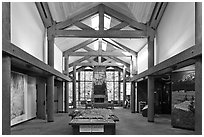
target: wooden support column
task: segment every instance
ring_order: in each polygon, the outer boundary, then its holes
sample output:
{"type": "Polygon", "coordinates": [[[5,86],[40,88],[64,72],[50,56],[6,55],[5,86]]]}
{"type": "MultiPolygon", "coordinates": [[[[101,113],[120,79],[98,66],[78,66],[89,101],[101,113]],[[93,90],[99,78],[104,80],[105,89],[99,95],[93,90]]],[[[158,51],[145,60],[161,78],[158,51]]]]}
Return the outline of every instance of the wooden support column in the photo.
{"type": "Polygon", "coordinates": [[[10,86],[11,84],[11,59],[10,57],[5,55],[5,57],[3,54],[2,59],[2,79],[3,77],[2,84],[2,134],[5,135],[9,135],[11,133],[10,126],[10,108],[11,90],[10,86]]]}
{"type": "Polygon", "coordinates": [[[38,119],[42,119],[45,120],[46,118],[46,80],[43,79],[38,77],[37,80],[37,117],[38,119]]]}
{"type": "Polygon", "coordinates": [[[57,84],[58,89],[57,87],[57,92],[58,104],[57,102],[58,106],[58,110],[57,111],[62,113],[63,111],[63,82],[62,81],[58,81],[57,84]]]}
{"type": "Polygon", "coordinates": [[[135,113],[135,83],[133,80],[131,83],[131,105],[130,103],[131,107],[131,112],[134,113],[135,113]]]}
{"type": "MultiPolygon", "coordinates": [[[[10,108],[11,108],[10,102],[11,96],[11,87],[10,89],[11,81],[11,59],[9,56],[2,54],[2,91],[2,133],[3,135],[7,135],[11,134],[10,120],[11,114],[10,108]]],[[[5,40],[10,43],[11,41],[11,35],[10,28],[11,30],[10,19],[11,19],[10,14],[10,2],[2,2],[2,40],[5,40]]]]}
{"type": "MultiPolygon", "coordinates": [[[[65,81],[65,95],[64,93],[65,99],[65,113],[68,113],[69,111],[69,82],[67,81],[65,81]]],[[[65,71],[67,76],[69,76],[69,58],[67,55],[65,58],[65,71]]]]}
{"type": "Polygon", "coordinates": [[[148,122],[154,122],[154,78],[150,76],[148,78],[148,122]]]}
{"type": "Polygon", "coordinates": [[[81,94],[80,91],[80,71],[78,71],[78,101],[80,101],[81,94]]]}
{"type": "Polygon", "coordinates": [[[115,71],[113,74],[113,101],[115,101],[115,71]]]}
{"type": "Polygon", "coordinates": [[[125,107],[126,93],[126,67],[124,65],[123,72],[123,106],[125,107]]]}
{"type": "MultiPolygon", "coordinates": [[[[202,56],[201,56],[196,59],[195,68],[195,131],[197,135],[202,135],[202,56]]],[[[195,2],[195,41],[197,47],[199,43],[200,44],[202,45],[202,3],[200,2],[195,2]]]]}
{"type": "Polygon", "coordinates": [[[49,76],[47,80],[47,106],[46,104],[47,108],[47,121],[49,122],[53,122],[54,120],[54,76],[49,76]]]}
{"type": "Polygon", "coordinates": [[[73,69],[73,108],[76,108],[76,67],[74,64],[73,69]]]}
{"type": "MultiPolygon", "coordinates": [[[[154,122],[154,78],[152,76],[148,76],[148,122],[154,122]]],[[[148,69],[154,66],[154,37],[150,36],[149,38],[148,36],[148,69]]]]}
{"type": "Polygon", "coordinates": [[[121,100],[121,96],[120,91],[121,93],[121,87],[119,86],[121,86],[120,82],[121,84],[120,80],[121,82],[120,77],[121,79],[121,73],[122,72],[118,71],[118,104],[120,105],[121,100]]]}
{"type": "MultiPolygon", "coordinates": [[[[48,77],[47,82],[47,106],[46,104],[47,108],[47,121],[49,122],[53,122],[54,120],[54,76],[52,75],[48,77]]],[[[52,27],[48,29],[48,35],[47,33],[48,37],[48,65],[49,65],[54,68],[54,36],[51,34],[53,33],[52,30],[53,28],[52,27]]]]}

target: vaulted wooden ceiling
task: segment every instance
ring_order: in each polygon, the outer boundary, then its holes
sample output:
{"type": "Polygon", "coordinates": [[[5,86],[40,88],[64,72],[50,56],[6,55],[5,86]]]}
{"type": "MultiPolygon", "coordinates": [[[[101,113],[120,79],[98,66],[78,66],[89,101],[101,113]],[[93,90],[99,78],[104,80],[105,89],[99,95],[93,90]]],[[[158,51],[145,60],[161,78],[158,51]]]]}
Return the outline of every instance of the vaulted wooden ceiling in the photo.
{"type": "MultiPolygon", "coordinates": [[[[107,46],[106,51],[100,54],[103,58],[104,56],[108,59],[110,63],[117,62],[127,66],[131,65],[130,64],[130,58],[126,55],[124,55],[123,51],[135,54],[136,53],[147,44],[147,39],[146,35],[147,30],[140,31],[143,26],[148,24],[153,31],[158,24],[159,20],[164,12],[167,3],[143,2],[109,2],[105,3],[97,2],[49,2],[47,3],[38,3],[36,4],[39,10],[39,5],[44,6],[46,12],[48,17],[50,15],[51,20],[55,21],[58,29],[55,40],[55,44],[63,53],[65,55],[69,53],[69,63],[71,63],[70,68],[74,65],[73,64],[85,62],[93,62],[95,57],[99,56],[98,55],[94,48],[94,43],[100,40],[96,37],[101,37],[100,41],[106,42],[107,46]],[[121,31],[114,31],[117,32],[113,35],[109,33],[103,33],[110,35],[106,38],[102,38],[107,35],[101,35],[101,33],[97,33],[96,32],[86,34],[85,31],[81,31],[82,34],[71,30],[82,30],[91,29],[91,20],[92,16],[85,18],[79,16],[87,15],[85,14],[93,11],[99,5],[104,5],[107,10],[105,14],[111,15],[110,28],[113,30],[117,28],[117,30],[128,30],[121,32],[122,36],[120,37],[114,37],[116,33],[118,33],[121,31]],[[67,25],[64,23],[75,22],[76,23],[68,26],[65,30],[70,30],[71,34],[60,31],[60,27],[67,25]],[[75,17],[81,19],[79,22],[75,21],[75,17]],[[127,35],[131,34],[133,37],[125,36],[127,31],[127,35]],[[136,29],[135,26],[140,26],[136,29]],[[67,37],[60,37],[65,35],[67,37]],[[86,37],[90,35],[90,38],[86,37]],[[97,38],[94,41],[93,38],[97,38]],[[119,20],[122,18],[123,20],[119,20]],[[126,19],[128,20],[126,23],[126,19]],[[128,33],[131,31],[132,33],[128,33]]],[[[48,22],[49,25],[49,20],[45,20],[48,22]]]]}

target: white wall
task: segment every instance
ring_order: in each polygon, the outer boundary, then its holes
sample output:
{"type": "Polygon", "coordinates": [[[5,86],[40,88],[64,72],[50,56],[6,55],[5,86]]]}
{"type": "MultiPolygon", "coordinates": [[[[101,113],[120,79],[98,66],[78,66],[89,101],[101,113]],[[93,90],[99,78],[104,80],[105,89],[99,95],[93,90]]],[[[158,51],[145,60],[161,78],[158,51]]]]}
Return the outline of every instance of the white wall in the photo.
{"type": "Polygon", "coordinates": [[[62,72],[63,62],[62,64],[63,59],[62,56],[62,52],[55,44],[54,46],[54,68],[59,71],[62,72]]]}
{"type": "Polygon", "coordinates": [[[138,52],[138,61],[137,59],[138,65],[138,74],[148,69],[148,45],[146,45],[143,49],[138,52]]]}
{"type": "Polygon", "coordinates": [[[27,79],[27,119],[30,119],[36,117],[36,78],[28,76],[27,79]]]}
{"type": "Polygon", "coordinates": [[[44,55],[43,50],[44,50],[43,46],[44,40],[44,34],[45,30],[39,14],[36,7],[34,2],[11,2],[11,42],[22,49],[23,50],[34,56],[42,61],[43,61],[44,57],[44,55]]]}
{"type": "Polygon", "coordinates": [[[194,45],[195,45],[195,8],[194,3],[188,3],[180,2],[182,3],[176,2],[169,2],[167,6],[166,10],[164,13],[160,23],[157,30],[156,41],[157,42],[156,49],[157,55],[156,60],[156,64],[157,64],[177,54],[194,45]]]}

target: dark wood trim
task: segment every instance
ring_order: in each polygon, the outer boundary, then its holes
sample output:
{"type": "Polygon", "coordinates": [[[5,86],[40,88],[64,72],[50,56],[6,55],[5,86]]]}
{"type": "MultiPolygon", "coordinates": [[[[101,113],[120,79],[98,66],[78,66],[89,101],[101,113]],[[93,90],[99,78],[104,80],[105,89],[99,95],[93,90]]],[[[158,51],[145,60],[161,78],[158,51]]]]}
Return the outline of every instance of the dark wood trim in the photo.
{"type": "Polygon", "coordinates": [[[163,70],[167,68],[175,68],[175,66],[178,70],[180,68],[176,67],[181,63],[182,63],[191,59],[195,59],[194,58],[201,55],[202,53],[202,46],[200,43],[199,45],[195,45],[174,56],[154,66],[143,72],[139,74],[134,76],[131,80],[132,81],[137,80],[141,78],[145,77],[149,75],[155,75],[153,74],[163,70]]]}
{"type": "Polygon", "coordinates": [[[55,37],[70,37],[87,38],[97,38],[95,37],[100,38],[146,38],[148,36],[146,31],[134,30],[56,30],[55,35],[55,37]]]}
{"type": "Polygon", "coordinates": [[[11,43],[9,43],[3,40],[2,43],[2,49],[3,53],[10,54],[8,55],[19,59],[35,67],[47,72],[56,76],[66,81],[68,81],[71,79],[60,72],[56,70],[52,67],[46,64],[38,59],[34,57],[28,53],[24,51],[18,47],[11,43]]]}

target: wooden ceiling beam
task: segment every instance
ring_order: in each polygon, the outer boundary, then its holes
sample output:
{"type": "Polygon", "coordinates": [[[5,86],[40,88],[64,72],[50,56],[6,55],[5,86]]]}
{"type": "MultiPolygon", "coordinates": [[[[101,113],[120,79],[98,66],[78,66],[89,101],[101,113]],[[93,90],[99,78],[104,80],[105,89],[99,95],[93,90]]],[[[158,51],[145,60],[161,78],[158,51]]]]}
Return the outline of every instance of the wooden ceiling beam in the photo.
{"type": "Polygon", "coordinates": [[[63,55],[71,53],[86,46],[96,41],[98,39],[94,38],[90,38],[92,39],[89,39],[71,48],[63,52],[63,55]]]}
{"type": "Polygon", "coordinates": [[[112,39],[107,40],[109,39],[102,39],[115,47],[122,49],[130,53],[135,56],[137,55],[137,51],[136,53],[135,51],[120,43],[112,39]],[[116,46],[116,44],[117,44],[117,45],[116,46]]]}
{"type": "MultiPolygon", "coordinates": [[[[145,24],[141,23],[138,22],[119,12],[107,6],[104,6],[105,12],[107,14],[110,16],[111,16],[117,19],[122,22],[123,22],[123,21],[128,23],[131,27],[136,28],[140,30],[146,31],[147,30],[147,26],[145,24]]],[[[102,3],[100,6],[103,5],[102,3]]]]}
{"type": "MultiPolygon", "coordinates": [[[[129,68],[130,66],[130,64],[116,57],[112,56],[109,56],[104,58],[109,58],[115,61],[123,64],[127,67],[129,68]]],[[[85,50],[90,51],[96,51],[88,47],[84,47],[85,50]]]]}
{"type": "Polygon", "coordinates": [[[86,56],[84,57],[79,59],[69,64],[69,67],[73,67],[75,65],[73,64],[80,63],[85,60],[89,59],[91,56],[86,56]]]}
{"type": "Polygon", "coordinates": [[[114,26],[108,30],[119,30],[129,25],[128,24],[127,22],[121,22],[121,23],[115,26],[114,26]]]}
{"type": "Polygon", "coordinates": [[[111,59],[115,61],[123,64],[127,67],[129,68],[130,66],[130,64],[116,57],[108,57],[111,59]]]}
{"type": "Polygon", "coordinates": [[[74,24],[74,25],[83,30],[94,30],[94,29],[87,25],[79,21],[75,23],[74,24]]]}
{"type": "Polygon", "coordinates": [[[41,17],[43,23],[46,28],[47,28],[51,26],[52,26],[53,22],[54,22],[50,11],[49,8],[48,3],[46,2],[35,2],[37,9],[41,17]]]}
{"type": "Polygon", "coordinates": [[[55,32],[55,36],[58,37],[70,37],[87,38],[144,38],[148,37],[147,33],[146,31],[132,30],[97,30],[99,31],[95,30],[56,30],[55,32]]]}
{"type": "Polygon", "coordinates": [[[150,27],[151,27],[156,30],[158,26],[164,12],[166,8],[168,3],[166,2],[157,2],[153,11],[152,15],[150,19],[150,27]]]}
{"type": "Polygon", "coordinates": [[[70,26],[79,21],[81,21],[97,13],[98,13],[99,7],[100,6],[96,6],[92,8],[87,10],[88,11],[85,11],[71,18],[64,21],[60,22],[56,24],[56,29],[64,29],[70,26]]]}
{"type": "Polygon", "coordinates": [[[67,56],[109,56],[124,57],[131,57],[123,54],[124,53],[118,52],[102,52],[100,53],[95,51],[92,51],[88,52],[76,52],[68,53],[67,56]]]}
{"type": "Polygon", "coordinates": [[[122,64],[120,65],[116,63],[103,63],[93,62],[91,63],[78,63],[74,65],[79,66],[125,66],[122,64]]]}

